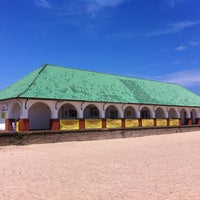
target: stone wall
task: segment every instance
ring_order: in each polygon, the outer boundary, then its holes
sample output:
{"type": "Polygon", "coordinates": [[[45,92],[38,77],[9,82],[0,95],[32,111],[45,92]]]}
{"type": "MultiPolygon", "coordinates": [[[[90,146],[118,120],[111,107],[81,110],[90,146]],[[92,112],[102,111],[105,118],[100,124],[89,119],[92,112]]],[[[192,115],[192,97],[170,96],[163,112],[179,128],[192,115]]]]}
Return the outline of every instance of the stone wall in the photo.
{"type": "Polygon", "coordinates": [[[170,134],[182,132],[200,131],[200,125],[194,125],[190,126],[186,126],[168,127],[144,127],[129,129],[106,129],[88,130],[84,130],[62,131],[39,131],[17,132],[10,132],[0,133],[0,146],[9,145],[25,145],[32,144],[51,143],[60,142],[81,141],[96,140],[117,139],[122,138],[139,137],[153,135],[170,134]]]}

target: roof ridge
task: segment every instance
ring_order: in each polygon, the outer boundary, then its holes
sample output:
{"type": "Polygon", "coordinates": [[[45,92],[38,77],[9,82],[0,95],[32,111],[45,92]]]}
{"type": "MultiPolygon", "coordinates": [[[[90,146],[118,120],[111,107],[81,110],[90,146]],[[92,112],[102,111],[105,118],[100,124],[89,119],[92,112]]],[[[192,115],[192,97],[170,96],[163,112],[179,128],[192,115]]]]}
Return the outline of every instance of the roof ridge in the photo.
{"type": "Polygon", "coordinates": [[[17,97],[19,97],[28,91],[29,89],[34,83],[37,79],[41,73],[47,66],[49,64],[44,64],[46,65],[42,65],[40,70],[34,79],[24,91],[20,93],[17,97]]]}

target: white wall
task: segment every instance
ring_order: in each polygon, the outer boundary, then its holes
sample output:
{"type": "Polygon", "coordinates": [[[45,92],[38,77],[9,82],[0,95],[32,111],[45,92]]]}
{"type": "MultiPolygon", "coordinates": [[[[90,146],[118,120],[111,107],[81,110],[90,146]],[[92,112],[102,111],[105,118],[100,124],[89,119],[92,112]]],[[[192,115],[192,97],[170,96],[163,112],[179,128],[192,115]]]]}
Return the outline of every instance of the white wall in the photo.
{"type": "MultiPolygon", "coordinates": [[[[0,131],[5,129],[5,119],[14,117],[19,117],[19,114],[21,119],[30,119],[31,128],[48,129],[50,124],[50,119],[58,119],[58,114],[59,108],[63,105],[68,103],[74,106],[78,114],[78,118],[83,118],[83,114],[84,110],[87,106],[91,104],[97,107],[99,111],[99,118],[105,118],[105,113],[106,109],[110,106],[115,106],[118,111],[118,118],[124,118],[124,111],[128,106],[132,107],[135,111],[135,117],[140,118],[140,112],[144,107],[148,108],[149,112],[150,112],[151,118],[155,118],[155,114],[157,107],[161,108],[164,112],[167,119],[170,113],[171,117],[180,118],[180,113],[183,107],[164,106],[142,105],[130,104],[102,103],[74,101],[67,101],[45,100],[38,100],[14,99],[3,102],[0,102],[0,131]],[[5,118],[3,120],[1,113],[5,111],[5,118]],[[170,108],[174,108],[174,112],[171,112],[170,108]]],[[[183,108],[187,111],[187,116],[190,117],[190,111],[195,110],[196,112],[195,117],[200,117],[200,108],[195,108],[189,107],[191,108],[183,108]]],[[[157,114],[160,116],[162,114],[157,114]]]]}
{"type": "Polygon", "coordinates": [[[1,103],[0,104],[0,130],[5,130],[5,119],[7,118],[8,110],[8,104],[3,102],[1,103]]]}

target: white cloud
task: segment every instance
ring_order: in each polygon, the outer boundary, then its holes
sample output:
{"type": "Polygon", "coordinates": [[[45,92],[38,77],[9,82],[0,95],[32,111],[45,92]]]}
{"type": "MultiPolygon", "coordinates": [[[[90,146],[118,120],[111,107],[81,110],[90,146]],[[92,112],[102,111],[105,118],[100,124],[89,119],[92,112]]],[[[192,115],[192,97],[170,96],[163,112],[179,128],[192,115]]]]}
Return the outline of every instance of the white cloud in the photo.
{"type": "Polygon", "coordinates": [[[108,0],[110,1],[106,0],[87,0],[91,3],[95,3],[98,4],[102,6],[109,6],[114,7],[112,6],[117,6],[128,1],[129,0],[108,0]]]}
{"type": "Polygon", "coordinates": [[[40,7],[48,8],[48,9],[52,8],[51,4],[47,1],[49,0],[34,0],[35,5],[39,6],[40,7]]]}
{"type": "Polygon", "coordinates": [[[182,5],[186,4],[189,0],[163,0],[164,4],[168,6],[169,7],[173,8],[178,5],[182,5]]]}
{"type": "Polygon", "coordinates": [[[187,46],[184,46],[182,45],[177,47],[173,50],[178,51],[182,51],[187,49],[187,46]]]}
{"type": "Polygon", "coordinates": [[[180,64],[180,60],[175,60],[171,63],[174,65],[176,65],[180,64]]]}
{"type": "MultiPolygon", "coordinates": [[[[185,30],[186,29],[187,29],[200,24],[200,21],[179,21],[181,22],[172,23],[168,24],[165,28],[158,29],[153,31],[145,32],[140,31],[136,32],[135,30],[123,30],[119,32],[115,32],[115,33],[109,35],[109,38],[124,38],[141,37],[150,37],[166,35],[171,34],[177,33],[185,30]]],[[[200,41],[192,41],[186,46],[182,47],[182,49],[176,49],[179,50],[185,50],[188,46],[192,46],[193,44],[193,47],[196,46],[200,45],[200,41]]]]}
{"type": "Polygon", "coordinates": [[[167,28],[163,29],[156,30],[148,33],[144,35],[149,36],[156,36],[170,34],[179,32],[183,31],[183,30],[199,24],[200,24],[200,21],[180,21],[182,22],[178,22],[169,24],[167,28]]]}
{"type": "Polygon", "coordinates": [[[173,49],[176,51],[183,51],[189,48],[194,48],[200,46],[200,42],[198,41],[191,41],[193,42],[188,42],[187,45],[180,45],[173,49]]]}
{"type": "Polygon", "coordinates": [[[86,0],[84,4],[84,5],[79,4],[79,9],[81,9],[87,13],[88,14],[92,16],[95,16],[99,14],[99,12],[100,12],[107,7],[115,7],[120,5],[128,1],[131,1],[129,0],[108,0],[110,1],[106,0],[86,0]]]}
{"type": "Polygon", "coordinates": [[[93,17],[102,16],[102,11],[103,11],[107,8],[113,8],[118,6],[131,0],[68,0],[64,0],[64,2],[63,6],[59,6],[56,8],[60,7],[57,10],[58,15],[59,14],[67,16],[80,16],[80,17],[84,15],[86,16],[93,17]]]}
{"type": "Polygon", "coordinates": [[[187,87],[191,87],[200,85],[200,69],[190,69],[192,70],[187,70],[179,71],[171,74],[165,75],[167,76],[162,77],[162,80],[166,82],[177,83],[183,86],[187,87]]]}
{"type": "Polygon", "coordinates": [[[200,21],[183,21],[181,22],[173,23],[169,25],[169,30],[176,32],[178,32],[190,27],[194,26],[200,23],[200,21]]]}
{"type": "Polygon", "coordinates": [[[200,45],[200,41],[192,41],[188,43],[190,44],[189,45],[193,47],[198,47],[200,45]]]}
{"type": "Polygon", "coordinates": [[[167,7],[172,8],[176,8],[178,6],[184,5],[191,1],[192,0],[162,0],[162,1],[167,7]]]}

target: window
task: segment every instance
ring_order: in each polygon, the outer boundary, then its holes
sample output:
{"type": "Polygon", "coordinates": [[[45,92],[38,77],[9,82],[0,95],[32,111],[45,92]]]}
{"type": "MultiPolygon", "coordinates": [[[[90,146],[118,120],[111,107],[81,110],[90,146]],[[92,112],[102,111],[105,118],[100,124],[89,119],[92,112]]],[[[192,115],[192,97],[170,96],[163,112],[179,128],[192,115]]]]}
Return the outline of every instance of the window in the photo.
{"type": "Polygon", "coordinates": [[[70,109],[69,112],[69,117],[72,118],[76,118],[77,116],[77,111],[75,110],[70,109]]]}
{"type": "Polygon", "coordinates": [[[113,119],[117,119],[117,111],[115,110],[111,110],[110,113],[110,118],[113,119]]]}
{"type": "Polygon", "coordinates": [[[146,119],[148,119],[150,117],[148,111],[143,110],[142,112],[141,110],[141,118],[146,119]]]}
{"type": "Polygon", "coordinates": [[[130,117],[132,113],[130,110],[127,110],[126,113],[126,117],[130,117]]]}
{"type": "Polygon", "coordinates": [[[64,107],[63,105],[62,110],[62,117],[65,118],[76,118],[77,116],[77,111],[73,108],[64,107]]]}
{"type": "Polygon", "coordinates": [[[90,108],[90,116],[93,117],[99,117],[99,112],[97,108],[90,108]]]}

